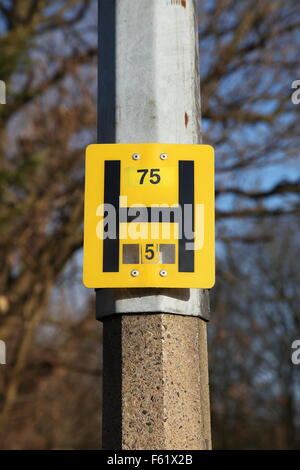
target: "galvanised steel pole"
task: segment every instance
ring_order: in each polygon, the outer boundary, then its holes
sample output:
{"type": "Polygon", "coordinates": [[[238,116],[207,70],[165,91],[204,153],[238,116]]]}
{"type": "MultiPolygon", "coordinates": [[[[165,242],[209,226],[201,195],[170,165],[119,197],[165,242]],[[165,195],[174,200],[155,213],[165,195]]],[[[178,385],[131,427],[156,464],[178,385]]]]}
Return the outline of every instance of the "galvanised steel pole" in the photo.
{"type": "MultiPolygon", "coordinates": [[[[209,390],[208,392],[207,321],[209,313],[208,292],[196,289],[97,289],[97,317],[103,322],[104,332],[103,358],[104,362],[103,389],[103,449],[169,449],[211,449],[209,390]]],[[[99,0],[99,102],[98,143],[162,143],[195,144],[201,143],[201,129],[198,45],[197,6],[194,0],[99,0]]]]}

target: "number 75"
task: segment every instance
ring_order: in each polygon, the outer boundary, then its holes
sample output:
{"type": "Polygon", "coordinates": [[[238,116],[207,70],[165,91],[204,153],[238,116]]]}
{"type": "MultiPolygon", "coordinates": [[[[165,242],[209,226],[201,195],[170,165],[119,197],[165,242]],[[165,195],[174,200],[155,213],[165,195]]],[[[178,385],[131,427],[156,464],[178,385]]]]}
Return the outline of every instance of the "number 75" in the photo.
{"type": "Polygon", "coordinates": [[[140,185],[143,185],[145,181],[145,179],[148,173],[150,172],[149,180],[151,184],[157,184],[161,181],[161,177],[159,173],[160,171],[160,169],[140,169],[136,171],[142,175],[140,179],[140,185]]]}

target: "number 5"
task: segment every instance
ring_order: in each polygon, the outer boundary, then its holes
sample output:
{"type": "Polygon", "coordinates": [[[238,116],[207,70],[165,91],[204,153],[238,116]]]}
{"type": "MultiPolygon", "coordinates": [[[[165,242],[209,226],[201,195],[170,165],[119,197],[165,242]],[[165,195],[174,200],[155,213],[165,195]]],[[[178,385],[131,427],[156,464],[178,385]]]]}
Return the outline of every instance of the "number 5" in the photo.
{"type": "Polygon", "coordinates": [[[159,174],[158,174],[160,170],[161,169],[151,169],[150,176],[150,182],[153,184],[158,184],[161,180],[161,178],[159,174]]]}
{"type": "Polygon", "coordinates": [[[152,247],[154,247],[154,244],[147,244],[146,246],[145,253],[145,257],[147,260],[151,260],[154,259],[155,253],[155,252],[152,247]]]}

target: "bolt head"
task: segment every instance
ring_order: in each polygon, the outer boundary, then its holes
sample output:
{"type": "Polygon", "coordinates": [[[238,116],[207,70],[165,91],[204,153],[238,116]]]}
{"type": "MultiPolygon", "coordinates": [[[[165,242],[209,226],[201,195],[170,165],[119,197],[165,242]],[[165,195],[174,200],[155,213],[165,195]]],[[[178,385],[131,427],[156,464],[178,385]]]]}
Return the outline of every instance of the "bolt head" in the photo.
{"type": "Polygon", "coordinates": [[[160,157],[161,160],[165,160],[169,157],[165,154],[161,154],[160,157]]]}
{"type": "Polygon", "coordinates": [[[161,270],[160,273],[161,278],[162,277],[166,277],[167,275],[167,271],[165,270],[161,270]]]}
{"type": "Polygon", "coordinates": [[[140,159],[140,155],[138,154],[133,154],[132,157],[133,160],[139,160],[140,159]]]}
{"type": "Polygon", "coordinates": [[[131,272],[131,276],[134,277],[138,277],[139,275],[139,271],[137,270],[132,270],[131,272]]]}

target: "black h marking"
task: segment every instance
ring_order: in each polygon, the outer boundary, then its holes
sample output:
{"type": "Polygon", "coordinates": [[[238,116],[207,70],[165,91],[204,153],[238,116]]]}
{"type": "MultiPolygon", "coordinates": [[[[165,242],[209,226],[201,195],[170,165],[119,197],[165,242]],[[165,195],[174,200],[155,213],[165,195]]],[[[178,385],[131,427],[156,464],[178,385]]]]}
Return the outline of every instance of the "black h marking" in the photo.
{"type": "Polygon", "coordinates": [[[116,239],[105,238],[103,241],[103,272],[119,272],[119,208],[120,186],[120,161],[105,161],[104,182],[104,204],[110,204],[114,206],[116,211],[116,239]]]}
{"type": "MultiPolygon", "coordinates": [[[[179,232],[181,236],[179,240],[178,267],[178,272],[194,272],[194,250],[186,250],[186,244],[194,241],[186,238],[185,229],[185,219],[187,216],[185,209],[185,205],[190,205],[192,208],[192,219],[189,223],[190,229],[194,232],[195,228],[194,203],[195,192],[194,183],[194,161],[179,161],[179,205],[182,210],[182,223],[180,224],[175,208],[168,209],[164,208],[159,208],[159,216],[157,221],[161,222],[178,223],[181,225],[179,232]]],[[[120,161],[105,161],[104,178],[104,204],[109,204],[115,207],[116,221],[116,239],[105,238],[103,241],[103,272],[119,272],[119,245],[120,223],[126,221],[130,224],[139,214],[139,208],[135,208],[138,212],[133,216],[128,216],[128,208],[122,208],[121,211],[119,206],[120,190],[120,161]]],[[[150,208],[142,208],[146,213],[145,222],[151,222],[150,208]]]]}
{"type": "Polygon", "coordinates": [[[194,272],[194,250],[186,250],[186,243],[192,243],[193,241],[185,238],[185,217],[186,217],[184,204],[188,204],[192,206],[192,220],[190,226],[192,231],[194,232],[194,161],[179,161],[179,203],[182,209],[182,219],[181,236],[179,240],[179,266],[178,268],[179,272],[194,272]]]}

